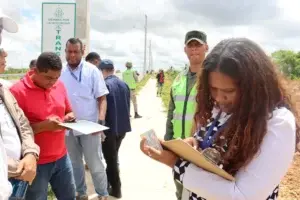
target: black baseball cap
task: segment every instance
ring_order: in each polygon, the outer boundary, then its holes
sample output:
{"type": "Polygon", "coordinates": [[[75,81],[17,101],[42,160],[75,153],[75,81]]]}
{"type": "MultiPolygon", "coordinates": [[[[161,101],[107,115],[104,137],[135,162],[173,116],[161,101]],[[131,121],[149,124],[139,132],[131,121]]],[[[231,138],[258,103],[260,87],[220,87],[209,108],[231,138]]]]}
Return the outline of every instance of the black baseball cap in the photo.
{"type": "Polygon", "coordinates": [[[186,33],[185,40],[185,44],[188,44],[190,41],[195,40],[202,44],[206,44],[207,42],[207,36],[204,32],[195,30],[191,31],[190,31],[186,33]]]}
{"type": "Polygon", "coordinates": [[[114,65],[112,61],[108,59],[103,59],[100,63],[98,68],[102,70],[103,69],[114,69],[114,65]]]}

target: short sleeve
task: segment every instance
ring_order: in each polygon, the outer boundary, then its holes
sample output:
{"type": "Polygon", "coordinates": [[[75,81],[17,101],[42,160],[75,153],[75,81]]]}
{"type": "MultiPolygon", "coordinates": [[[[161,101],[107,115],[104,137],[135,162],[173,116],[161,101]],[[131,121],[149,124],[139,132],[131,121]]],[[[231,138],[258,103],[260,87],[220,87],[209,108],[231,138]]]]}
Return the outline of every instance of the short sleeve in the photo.
{"type": "Polygon", "coordinates": [[[72,111],[72,109],[71,104],[68,97],[66,89],[63,83],[61,84],[65,100],[65,113],[73,112],[72,111]]]}
{"type": "Polygon", "coordinates": [[[96,68],[93,71],[92,75],[93,79],[93,94],[95,98],[98,98],[107,95],[109,92],[106,86],[102,72],[96,68]]]}

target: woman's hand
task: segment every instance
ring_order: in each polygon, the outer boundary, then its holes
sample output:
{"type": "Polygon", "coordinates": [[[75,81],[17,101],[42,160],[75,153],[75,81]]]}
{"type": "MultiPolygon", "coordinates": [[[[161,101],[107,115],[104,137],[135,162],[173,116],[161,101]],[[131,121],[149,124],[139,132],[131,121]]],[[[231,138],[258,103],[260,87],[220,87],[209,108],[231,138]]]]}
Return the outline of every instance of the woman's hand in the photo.
{"type": "Polygon", "coordinates": [[[197,140],[193,137],[190,137],[183,140],[183,141],[187,143],[193,147],[193,148],[197,150],[199,148],[199,144],[197,140]]]}
{"type": "Polygon", "coordinates": [[[144,138],[143,137],[140,143],[140,148],[143,153],[151,158],[160,162],[167,165],[168,166],[172,168],[173,168],[178,158],[173,152],[166,150],[161,150],[163,151],[155,150],[157,149],[151,147],[146,144],[146,139],[144,138]]]}

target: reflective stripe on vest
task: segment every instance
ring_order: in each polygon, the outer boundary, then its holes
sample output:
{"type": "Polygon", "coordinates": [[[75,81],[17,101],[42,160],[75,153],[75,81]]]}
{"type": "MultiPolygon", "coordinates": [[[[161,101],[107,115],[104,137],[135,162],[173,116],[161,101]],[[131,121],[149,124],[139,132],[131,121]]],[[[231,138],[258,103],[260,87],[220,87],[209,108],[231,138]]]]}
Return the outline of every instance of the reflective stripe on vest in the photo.
{"type": "Polygon", "coordinates": [[[127,69],[127,70],[123,72],[123,81],[127,84],[130,89],[136,89],[136,82],[134,78],[134,71],[130,69],[127,69]]]}
{"type": "Polygon", "coordinates": [[[190,137],[192,127],[196,104],[195,100],[196,94],[196,85],[193,87],[188,97],[186,97],[187,81],[187,73],[185,72],[186,73],[181,73],[174,81],[172,87],[172,93],[175,106],[175,109],[173,113],[173,118],[172,122],[173,126],[174,138],[183,138],[190,137]],[[185,111],[185,116],[184,114],[185,111]]]}
{"type": "MultiPolygon", "coordinates": [[[[176,120],[180,120],[181,121],[183,116],[181,115],[183,114],[176,113],[175,115],[174,113],[173,119],[176,120]]],[[[192,121],[194,116],[194,114],[186,114],[185,116],[185,120],[187,120],[192,121]]]]}
{"type": "MultiPolygon", "coordinates": [[[[177,97],[176,95],[174,101],[185,101],[186,96],[184,95],[185,96],[181,95],[177,95],[177,97]]],[[[191,93],[190,96],[189,96],[187,101],[191,102],[195,101],[196,96],[191,96],[191,93]]]]}

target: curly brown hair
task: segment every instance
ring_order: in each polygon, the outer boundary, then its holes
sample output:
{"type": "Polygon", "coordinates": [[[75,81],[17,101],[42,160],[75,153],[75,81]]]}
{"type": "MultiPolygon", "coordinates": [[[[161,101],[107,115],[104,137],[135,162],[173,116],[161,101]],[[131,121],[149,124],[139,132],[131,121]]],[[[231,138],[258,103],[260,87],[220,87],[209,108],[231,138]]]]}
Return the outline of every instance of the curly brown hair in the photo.
{"type": "MultiPolygon", "coordinates": [[[[247,165],[259,151],[260,146],[267,131],[267,122],[272,116],[272,111],[277,107],[286,107],[292,111],[296,117],[298,116],[290,97],[280,80],[280,78],[271,60],[260,47],[249,39],[241,38],[234,39],[226,39],[217,44],[206,58],[203,64],[203,68],[198,80],[198,92],[196,97],[197,105],[197,109],[194,118],[194,123],[200,126],[206,126],[208,121],[211,117],[211,112],[214,106],[215,102],[210,93],[208,81],[210,72],[217,71],[230,77],[237,82],[239,93],[237,102],[230,118],[227,123],[226,128],[219,134],[226,137],[228,148],[226,152],[221,152],[224,164],[224,169],[233,175],[241,168],[247,165]]],[[[215,142],[217,146],[223,146],[225,142],[218,137],[215,142]]],[[[297,133],[299,129],[297,125],[297,133]]]]}

